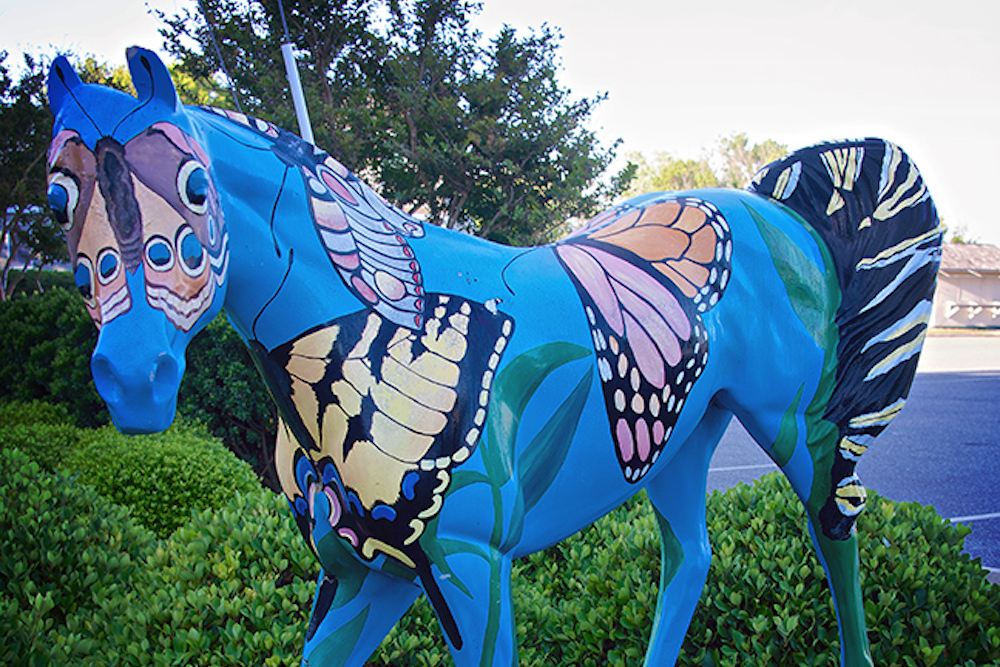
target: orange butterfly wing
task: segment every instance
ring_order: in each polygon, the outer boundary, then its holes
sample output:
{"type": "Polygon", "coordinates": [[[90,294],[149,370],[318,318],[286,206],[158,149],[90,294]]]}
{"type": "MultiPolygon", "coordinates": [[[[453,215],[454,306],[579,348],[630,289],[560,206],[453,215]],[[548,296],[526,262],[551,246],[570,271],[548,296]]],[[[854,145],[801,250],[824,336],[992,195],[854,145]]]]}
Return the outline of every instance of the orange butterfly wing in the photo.
{"type": "Polygon", "coordinates": [[[714,306],[722,296],[731,274],[732,241],[728,223],[716,207],[700,198],[665,196],[635,204],[624,204],[596,217],[587,226],[554,245],[555,253],[577,287],[589,321],[617,456],[626,480],[637,483],[657,459],[671,433],[691,389],[707,364],[709,339],[700,315],[714,306]]]}

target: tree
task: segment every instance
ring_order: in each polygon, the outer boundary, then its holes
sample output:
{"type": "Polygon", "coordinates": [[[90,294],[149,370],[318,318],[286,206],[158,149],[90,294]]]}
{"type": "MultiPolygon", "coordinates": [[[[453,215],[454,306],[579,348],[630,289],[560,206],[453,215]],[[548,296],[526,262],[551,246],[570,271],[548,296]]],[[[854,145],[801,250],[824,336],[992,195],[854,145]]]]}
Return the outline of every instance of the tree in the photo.
{"type": "MultiPolygon", "coordinates": [[[[206,105],[227,108],[233,107],[230,97],[224,86],[212,78],[195,78],[174,63],[168,66],[180,99],[184,104],[195,105],[206,105]]],[[[108,86],[135,96],[136,94],[130,74],[124,64],[114,67],[90,57],[75,61],[74,68],[83,82],[108,86]]]]}
{"type": "Polygon", "coordinates": [[[680,159],[663,152],[657,152],[650,159],[639,153],[630,153],[627,158],[636,166],[636,175],[628,190],[628,194],[637,195],[645,192],[685,190],[720,186],[719,180],[713,171],[707,159],[680,159]]]}
{"type": "Polygon", "coordinates": [[[46,168],[45,159],[53,119],[44,102],[44,68],[31,57],[25,54],[23,72],[16,82],[5,63],[8,54],[0,50],[0,216],[7,253],[0,261],[2,265],[2,283],[0,287],[0,300],[8,300],[31,266],[37,268],[67,257],[61,229],[49,219],[46,198],[46,168]],[[26,257],[26,261],[16,268],[17,261],[26,257]]]}
{"type": "Polygon", "coordinates": [[[749,145],[749,141],[745,133],[741,133],[722,139],[719,143],[718,154],[722,161],[720,180],[723,187],[745,188],[759,169],[764,166],[785,156],[788,151],[787,146],[769,139],[760,144],[749,145]]]}
{"type": "Polygon", "coordinates": [[[665,153],[655,153],[651,159],[635,152],[627,157],[636,167],[636,177],[629,185],[626,194],[636,195],[646,192],[693,189],[711,187],[745,188],[760,168],[784,156],[787,152],[787,147],[772,140],[767,140],[760,144],[749,145],[747,136],[741,133],[721,139],[713,151],[702,158],[685,160],[665,153]]]}
{"type": "MultiPolygon", "coordinates": [[[[409,3],[368,0],[291,0],[285,4],[289,28],[299,45],[297,55],[317,143],[356,171],[377,180],[387,198],[433,222],[502,241],[520,243],[549,240],[569,217],[591,215],[617,187],[596,182],[613,157],[614,147],[604,149],[585,125],[600,98],[576,100],[557,82],[559,33],[547,27],[522,37],[507,27],[486,44],[468,22],[479,6],[462,0],[415,0],[409,3]]],[[[245,4],[237,0],[205,0],[205,14],[188,12],[164,18],[168,49],[179,58],[181,69],[198,78],[217,76],[222,68],[214,54],[213,35],[247,113],[265,117],[284,127],[296,127],[278,48],[283,28],[276,0],[245,4]]]]}

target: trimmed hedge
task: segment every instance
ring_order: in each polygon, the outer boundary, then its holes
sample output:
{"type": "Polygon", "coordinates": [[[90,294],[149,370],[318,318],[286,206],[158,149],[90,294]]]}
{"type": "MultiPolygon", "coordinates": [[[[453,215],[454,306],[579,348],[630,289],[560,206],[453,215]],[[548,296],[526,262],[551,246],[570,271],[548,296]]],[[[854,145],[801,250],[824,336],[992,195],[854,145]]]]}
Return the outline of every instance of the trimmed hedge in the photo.
{"type": "Polygon", "coordinates": [[[125,597],[132,586],[146,577],[145,559],[156,537],[132,518],[128,509],[112,504],[89,487],[81,485],[63,473],[48,473],[19,450],[0,449],[0,586],[0,623],[5,635],[0,643],[0,664],[35,666],[80,662],[101,651],[104,643],[93,620],[125,597]]]}
{"type": "MultiPolygon", "coordinates": [[[[202,511],[163,541],[137,526],[128,513],[62,473],[49,474],[18,452],[6,452],[0,463],[15,482],[0,481],[0,580],[9,582],[0,596],[0,622],[12,628],[11,657],[30,656],[23,664],[147,665],[296,665],[301,651],[317,566],[300,538],[283,500],[260,489],[231,499],[218,511],[202,511]],[[24,531],[42,533],[30,536],[32,547],[20,546],[24,531]]],[[[709,522],[715,556],[706,588],[683,649],[680,665],[834,665],[839,651],[830,599],[800,523],[801,510],[782,477],[773,474],[751,488],[744,485],[709,498],[709,522]]],[[[888,502],[873,495],[859,527],[873,657],[877,665],[1000,665],[1000,587],[987,584],[978,563],[959,553],[968,528],[947,525],[928,507],[888,502]]],[[[641,665],[655,604],[659,551],[655,520],[644,498],[631,502],[564,543],[515,563],[515,601],[522,665],[641,665]]],[[[411,610],[368,664],[401,666],[451,664],[429,606],[421,601],[411,610]]]]}
{"type": "Polygon", "coordinates": [[[163,538],[190,520],[193,511],[224,506],[233,495],[259,490],[258,480],[249,467],[238,459],[202,427],[179,421],[162,434],[125,436],[110,426],[89,430],[59,422],[66,412],[63,407],[38,402],[24,403],[0,404],[0,449],[19,449],[48,471],[67,471],[93,487],[108,500],[128,507],[139,522],[163,538]]]}
{"type": "Polygon", "coordinates": [[[0,450],[0,469],[10,473],[0,481],[0,627],[4,629],[4,641],[0,642],[0,665],[298,665],[318,567],[303,543],[283,499],[258,488],[245,495],[231,497],[221,510],[206,510],[191,517],[189,524],[163,541],[137,523],[126,508],[116,505],[64,472],[48,473],[19,450],[0,450]]]}
{"type": "MultiPolygon", "coordinates": [[[[67,408],[76,426],[95,427],[109,423],[110,417],[92,382],[89,358],[97,341],[97,332],[75,290],[53,288],[43,293],[20,297],[0,304],[0,401],[23,401],[41,400],[67,408]]],[[[276,432],[276,409],[246,347],[221,314],[192,340],[186,352],[187,367],[178,395],[178,413],[191,420],[201,422],[235,454],[250,463],[264,484],[275,491],[279,488],[272,461],[276,432]]]]}
{"type": "Polygon", "coordinates": [[[66,468],[79,472],[81,481],[94,486],[97,491],[113,502],[128,506],[141,523],[163,537],[189,521],[193,510],[221,507],[234,495],[260,489],[257,478],[246,464],[240,461],[202,428],[178,422],[164,433],[126,437],[110,426],[87,432],[66,462],[66,468]]]}
{"type": "Polygon", "coordinates": [[[65,405],[48,403],[40,400],[32,401],[18,401],[0,402],[0,430],[17,425],[61,425],[73,421],[70,411],[65,405]]]}

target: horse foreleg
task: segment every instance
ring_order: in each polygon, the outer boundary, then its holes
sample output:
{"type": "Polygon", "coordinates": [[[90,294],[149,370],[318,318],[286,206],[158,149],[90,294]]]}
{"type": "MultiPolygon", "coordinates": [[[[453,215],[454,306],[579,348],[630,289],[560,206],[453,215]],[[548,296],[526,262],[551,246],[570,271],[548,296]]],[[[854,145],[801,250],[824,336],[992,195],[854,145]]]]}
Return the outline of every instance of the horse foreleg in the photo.
{"type": "Polygon", "coordinates": [[[333,577],[321,572],[303,656],[302,667],[361,667],[420,594],[422,589],[410,582],[372,570],[359,563],[345,563],[345,567],[333,577]]]}
{"type": "Polygon", "coordinates": [[[661,535],[661,567],[659,592],[654,625],[644,664],[648,667],[671,665],[675,663],[706,580],[711,560],[711,552],[706,525],[706,488],[708,468],[713,452],[732,416],[727,411],[711,407],[690,437],[665,467],[648,485],[647,492],[656,513],[661,535]]]}
{"type": "MultiPolygon", "coordinates": [[[[446,558],[446,573],[432,565],[433,584],[439,588],[441,603],[447,605],[447,611],[434,609],[442,625],[456,667],[477,667],[481,665],[512,666],[517,664],[516,638],[511,587],[511,559],[494,548],[471,548],[467,552],[454,553],[446,558]],[[450,632],[445,620],[445,612],[454,624],[450,632]]],[[[429,582],[423,582],[426,590],[429,582]]]]}

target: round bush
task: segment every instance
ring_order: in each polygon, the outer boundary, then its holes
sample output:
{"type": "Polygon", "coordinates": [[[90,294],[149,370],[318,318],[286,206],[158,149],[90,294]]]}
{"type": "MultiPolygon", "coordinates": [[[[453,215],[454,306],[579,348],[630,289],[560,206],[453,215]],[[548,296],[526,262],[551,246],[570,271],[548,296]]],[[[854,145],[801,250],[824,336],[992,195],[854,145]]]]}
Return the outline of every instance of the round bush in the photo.
{"type": "Polygon", "coordinates": [[[48,403],[40,400],[26,401],[0,401],[0,429],[17,425],[55,425],[72,423],[74,420],[69,410],[65,405],[48,403]]]}
{"type": "MultiPolygon", "coordinates": [[[[708,519],[713,558],[707,581],[677,664],[693,667],[715,666],[832,665],[839,660],[839,640],[832,602],[824,574],[805,530],[805,513],[784,477],[775,472],[755,483],[712,494],[708,501],[708,519]]],[[[913,503],[894,503],[871,493],[867,511],[858,522],[862,578],[872,652],[875,665],[1000,667],[1000,587],[987,582],[979,563],[960,551],[969,527],[948,524],[930,508],[913,503]]],[[[655,517],[644,496],[639,496],[568,540],[514,563],[514,600],[521,665],[624,666],[641,664],[653,624],[659,578],[659,537],[655,517]]],[[[370,664],[400,667],[447,663],[445,645],[426,605],[415,605],[388,638],[370,664]]]]}
{"type": "Polygon", "coordinates": [[[48,471],[66,470],[66,461],[72,457],[83,436],[81,429],[66,423],[58,424],[36,423],[38,424],[20,424],[0,428],[0,448],[9,449],[19,449],[48,471]]]}
{"type": "Polygon", "coordinates": [[[0,665],[49,665],[83,661],[101,647],[100,635],[94,636],[94,617],[118,606],[146,573],[145,563],[156,537],[133,520],[126,509],[112,504],[86,486],[61,473],[49,474],[19,450],[0,448],[0,570],[0,627],[6,628],[0,646],[0,665]]]}
{"type": "Polygon", "coordinates": [[[139,522],[164,537],[189,520],[193,510],[220,507],[236,495],[257,490],[260,486],[252,470],[200,427],[177,423],[164,433],[126,437],[110,426],[87,432],[66,464],[71,469],[79,471],[81,481],[93,485],[97,491],[112,501],[130,507],[139,522]]]}
{"type": "Polygon", "coordinates": [[[284,499],[259,488],[251,493],[234,497],[219,510],[203,510],[161,543],[146,561],[148,575],[126,604],[98,619],[106,638],[104,649],[87,665],[158,665],[299,666],[319,566],[300,536],[284,499]]]}

